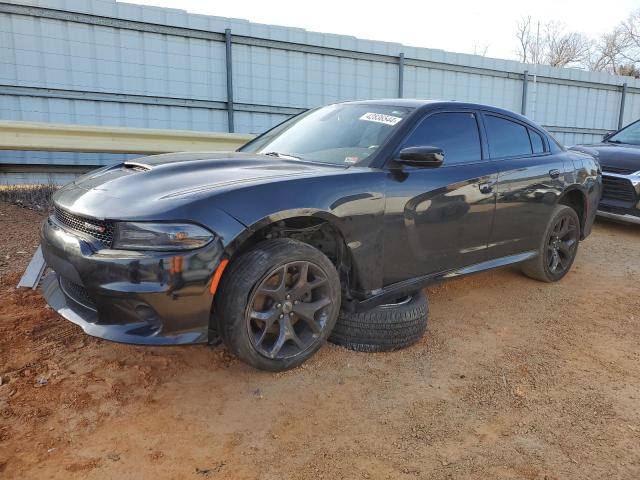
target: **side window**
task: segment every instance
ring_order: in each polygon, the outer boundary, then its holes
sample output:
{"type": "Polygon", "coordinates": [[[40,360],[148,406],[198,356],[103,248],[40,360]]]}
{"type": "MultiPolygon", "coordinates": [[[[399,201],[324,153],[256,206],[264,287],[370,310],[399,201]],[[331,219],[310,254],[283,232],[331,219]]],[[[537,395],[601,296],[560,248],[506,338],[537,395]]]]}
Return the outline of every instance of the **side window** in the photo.
{"type": "Polygon", "coordinates": [[[424,119],[405,141],[403,147],[420,146],[435,146],[444,150],[444,165],[449,165],[482,160],[480,139],[477,120],[475,114],[463,112],[444,112],[434,114],[424,119]]]}
{"type": "Polygon", "coordinates": [[[544,153],[545,149],[543,140],[540,134],[532,130],[529,130],[529,134],[533,151],[534,154],[544,153]]]}
{"type": "Polygon", "coordinates": [[[518,123],[503,118],[490,115],[485,115],[485,124],[487,132],[487,138],[489,146],[489,151],[492,158],[497,158],[527,155],[532,154],[532,149],[526,127],[518,123]]]}

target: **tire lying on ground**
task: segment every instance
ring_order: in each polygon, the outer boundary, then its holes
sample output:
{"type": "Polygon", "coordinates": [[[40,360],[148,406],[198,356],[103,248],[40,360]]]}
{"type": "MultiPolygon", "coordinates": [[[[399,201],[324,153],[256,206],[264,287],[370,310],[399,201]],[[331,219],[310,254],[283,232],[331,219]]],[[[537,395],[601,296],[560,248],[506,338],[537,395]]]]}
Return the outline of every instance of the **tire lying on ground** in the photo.
{"type": "Polygon", "coordinates": [[[356,351],[369,352],[378,352],[395,350],[406,347],[420,340],[426,329],[428,313],[428,301],[422,290],[401,298],[394,303],[379,306],[365,312],[353,313],[341,311],[336,324],[329,338],[330,342],[337,344],[356,351]]]}

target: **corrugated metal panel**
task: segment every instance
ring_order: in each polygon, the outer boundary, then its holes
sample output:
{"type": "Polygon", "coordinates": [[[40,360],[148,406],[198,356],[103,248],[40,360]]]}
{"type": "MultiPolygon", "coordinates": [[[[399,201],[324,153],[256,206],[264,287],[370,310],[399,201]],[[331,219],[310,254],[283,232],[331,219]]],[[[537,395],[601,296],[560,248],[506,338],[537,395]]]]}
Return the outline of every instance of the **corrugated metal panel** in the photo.
{"type": "Polygon", "coordinates": [[[640,94],[636,93],[631,93],[627,92],[626,101],[624,115],[623,124],[625,125],[637,120],[640,118],[640,94]]]}
{"type": "Polygon", "coordinates": [[[461,73],[435,69],[415,67],[405,67],[405,83],[404,88],[407,97],[465,101],[492,105],[515,111],[519,111],[522,89],[522,82],[517,80],[475,74],[461,73]]]}
{"type": "Polygon", "coordinates": [[[23,151],[0,151],[0,164],[49,165],[47,164],[62,165],[80,165],[85,166],[92,165],[99,166],[120,163],[128,159],[138,157],[141,155],[125,154],[87,153],[61,152],[23,151]]]}
{"type": "Polygon", "coordinates": [[[564,144],[570,146],[570,145],[585,144],[590,144],[599,142],[602,138],[602,135],[587,134],[573,133],[552,133],[554,137],[564,144]]]}
{"type": "MultiPolygon", "coordinates": [[[[348,36],[310,32],[300,29],[251,23],[245,20],[189,14],[181,10],[117,3],[113,0],[12,0],[12,4],[36,6],[128,20],[142,21],[154,24],[216,32],[224,32],[224,28],[230,28],[237,35],[252,36],[311,45],[387,55],[396,55],[401,51],[405,51],[407,57],[463,65],[468,65],[502,71],[521,72],[524,65],[515,61],[490,58],[423,48],[408,47],[395,43],[363,40],[348,36]]],[[[538,65],[538,75],[560,78],[568,80],[618,85],[620,78],[600,72],[589,72],[573,69],[561,69],[538,65]]],[[[640,80],[629,79],[629,86],[640,87],[640,80]]]]}
{"type": "Polygon", "coordinates": [[[220,100],[225,100],[225,56],[223,43],[190,38],[138,32],[102,26],[94,26],[62,21],[14,15],[0,14],[0,31],[3,45],[9,45],[9,54],[0,58],[0,78],[5,84],[64,89],[220,100]]]}
{"type": "MultiPolygon", "coordinates": [[[[602,136],[589,130],[614,130],[618,123],[622,82],[629,83],[624,118],[625,124],[640,117],[640,80],[598,73],[521,64],[517,62],[312,32],[301,29],[257,24],[241,20],[191,14],[178,10],[119,3],[112,0],[20,0],[7,3],[0,1],[0,20],[0,119],[137,127],[217,131],[229,131],[225,106],[227,95],[224,32],[228,27],[233,32],[233,73],[236,132],[259,133],[287,118],[293,111],[331,102],[355,99],[397,97],[398,88],[398,54],[405,53],[404,96],[479,102],[520,112],[523,72],[528,69],[530,77],[527,114],[541,124],[561,128],[554,136],[566,144],[596,141],[602,136]],[[2,86],[31,87],[20,92],[3,90],[2,86]],[[35,7],[27,12],[15,10],[24,5],[35,7]],[[574,127],[583,131],[566,131],[566,127],[574,127]],[[147,22],[132,27],[129,22],[147,22]]],[[[110,162],[122,156],[87,156],[81,162],[77,154],[38,154],[1,152],[0,163],[77,163],[110,162]]]]}
{"type": "Polygon", "coordinates": [[[93,101],[9,95],[0,95],[0,119],[88,125],[120,126],[140,128],[150,128],[207,131],[227,131],[227,120],[225,112],[211,109],[186,107],[93,101]]]}
{"type": "Polygon", "coordinates": [[[253,133],[257,134],[265,131],[273,126],[278,124],[290,117],[286,115],[277,115],[260,113],[236,112],[235,115],[236,131],[244,133],[253,133]]]}
{"type": "Polygon", "coordinates": [[[575,86],[557,85],[537,82],[536,87],[537,91],[534,95],[536,99],[535,109],[531,110],[529,117],[542,124],[585,128],[596,128],[600,129],[615,128],[617,124],[621,96],[620,92],[575,86]]]}
{"type": "Polygon", "coordinates": [[[398,68],[391,64],[321,55],[307,54],[299,52],[243,45],[233,45],[234,63],[234,99],[238,102],[295,107],[311,107],[327,103],[357,99],[394,97],[397,90],[398,78],[398,68]]]}

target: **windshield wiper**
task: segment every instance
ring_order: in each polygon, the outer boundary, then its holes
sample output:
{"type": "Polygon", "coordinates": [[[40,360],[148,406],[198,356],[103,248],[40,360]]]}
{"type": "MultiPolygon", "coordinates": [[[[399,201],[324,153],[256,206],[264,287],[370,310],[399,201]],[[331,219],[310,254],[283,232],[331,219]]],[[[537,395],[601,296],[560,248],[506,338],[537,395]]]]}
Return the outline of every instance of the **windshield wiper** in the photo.
{"type": "Polygon", "coordinates": [[[287,159],[302,160],[302,158],[294,155],[279,152],[271,151],[273,152],[268,152],[264,153],[264,155],[273,156],[275,157],[287,159]]]}

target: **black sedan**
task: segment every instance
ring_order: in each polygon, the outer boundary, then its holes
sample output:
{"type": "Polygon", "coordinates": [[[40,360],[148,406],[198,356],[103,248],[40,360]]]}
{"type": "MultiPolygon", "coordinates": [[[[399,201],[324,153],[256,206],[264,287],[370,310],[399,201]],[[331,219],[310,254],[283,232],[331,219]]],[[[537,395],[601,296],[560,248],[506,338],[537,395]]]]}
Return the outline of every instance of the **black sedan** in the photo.
{"type": "MultiPolygon", "coordinates": [[[[45,279],[44,294],[50,306],[90,334],[115,341],[157,345],[208,342],[220,335],[230,350],[249,364],[268,370],[290,369],[310,357],[327,339],[342,312],[366,312],[415,291],[432,282],[520,262],[525,275],[550,283],[565,277],[576,255],[579,241],[590,233],[601,191],[600,169],[593,156],[566,150],[537,125],[517,114],[483,105],[399,99],[336,104],[310,110],[284,122],[232,153],[186,153],[157,155],[110,166],[81,177],[55,193],[55,211],[43,224],[41,238],[45,259],[54,272],[45,279]]],[[[364,314],[354,321],[362,331],[381,327],[364,314]]]]}
{"type": "Polygon", "coordinates": [[[598,215],[608,218],[636,224],[640,224],[640,119],[618,131],[604,136],[603,141],[597,144],[576,146],[572,148],[597,156],[601,165],[603,182],[603,195],[598,210],[598,215]]]}

